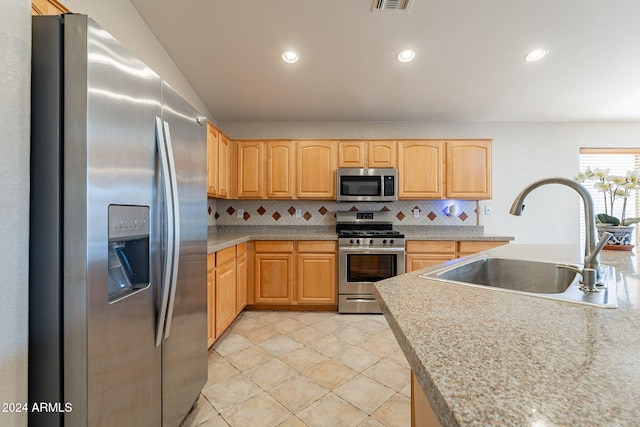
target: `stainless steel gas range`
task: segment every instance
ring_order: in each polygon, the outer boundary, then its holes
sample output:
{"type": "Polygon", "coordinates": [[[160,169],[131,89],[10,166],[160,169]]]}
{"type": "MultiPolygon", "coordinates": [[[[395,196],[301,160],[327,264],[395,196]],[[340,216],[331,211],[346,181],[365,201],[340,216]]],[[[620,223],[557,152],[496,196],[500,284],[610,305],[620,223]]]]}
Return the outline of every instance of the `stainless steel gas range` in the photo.
{"type": "Polygon", "coordinates": [[[339,273],[338,282],[338,313],[382,313],[373,293],[373,283],[377,281],[405,273],[405,239],[403,234],[393,230],[392,221],[393,217],[390,211],[338,211],[336,230],[338,234],[339,273]]]}

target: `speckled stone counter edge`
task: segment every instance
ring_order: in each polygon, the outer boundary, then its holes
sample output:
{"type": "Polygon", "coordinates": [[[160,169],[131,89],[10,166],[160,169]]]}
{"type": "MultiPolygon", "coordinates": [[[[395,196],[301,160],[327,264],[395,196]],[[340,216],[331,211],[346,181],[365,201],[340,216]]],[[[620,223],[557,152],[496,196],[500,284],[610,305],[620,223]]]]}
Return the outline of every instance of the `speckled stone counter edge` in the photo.
{"type": "MultiPolygon", "coordinates": [[[[224,226],[220,227],[208,227],[208,254],[251,240],[337,240],[335,227],[315,226],[224,226]]],[[[505,236],[484,234],[484,228],[480,226],[398,226],[393,229],[405,234],[406,240],[456,240],[479,241],[513,241],[513,236],[505,236]]]]}

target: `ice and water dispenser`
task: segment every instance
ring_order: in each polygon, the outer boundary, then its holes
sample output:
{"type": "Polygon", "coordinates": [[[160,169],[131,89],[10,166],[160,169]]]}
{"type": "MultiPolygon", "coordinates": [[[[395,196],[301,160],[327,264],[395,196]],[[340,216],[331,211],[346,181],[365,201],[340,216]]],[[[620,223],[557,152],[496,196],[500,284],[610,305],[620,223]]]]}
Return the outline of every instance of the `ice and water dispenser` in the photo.
{"type": "Polygon", "coordinates": [[[110,205],[108,209],[109,232],[108,239],[108,299],[110,303],[115,302],[149,286],[150,263],[149,242],[149,206],[110,205]]]}

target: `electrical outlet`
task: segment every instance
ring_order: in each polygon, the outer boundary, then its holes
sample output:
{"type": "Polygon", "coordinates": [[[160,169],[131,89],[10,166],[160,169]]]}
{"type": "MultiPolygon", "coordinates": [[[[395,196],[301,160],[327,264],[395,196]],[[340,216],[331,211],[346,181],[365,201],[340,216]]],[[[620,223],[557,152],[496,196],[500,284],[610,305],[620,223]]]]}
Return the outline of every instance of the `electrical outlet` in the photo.
{"type": "Polygon", "coordinates": [[[418,209],[413,209],[413,217],[415,218],[419,218],[420,210],[418,209]]]}
{"type": "Polygon", "coordinates": [[[244,209],[240,208],[238,209],[237,210],[237,218],[243,218],[244,214],[244,209]]]}
{"type": "Polygon", "coordinates": [[[301,208],[297,208],[295,212],[295,216],[298,218],[302,217],[302,210],[301,208]]]}
{"type": "Polygon", "coordinates": [[[489,205],[484,205],[482,208],[482,213],[486,215],[491,215],[492,209],[493,208],[489,205]]]}

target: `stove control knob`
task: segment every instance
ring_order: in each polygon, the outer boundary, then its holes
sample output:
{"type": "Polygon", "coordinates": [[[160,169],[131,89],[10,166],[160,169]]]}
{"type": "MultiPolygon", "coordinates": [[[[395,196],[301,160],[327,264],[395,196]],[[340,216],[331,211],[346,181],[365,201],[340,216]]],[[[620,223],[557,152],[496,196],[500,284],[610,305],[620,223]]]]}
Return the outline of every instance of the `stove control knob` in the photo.
{"type": "Polygon", "coordinates": [[[387,240],[385,238],[382,242],[383,244],[387,244],[387,240]]]}
{"type": "Polygon", "coordinates": [[[356,242],[357,244],[361,244],[361,240],[359,239],[357,239],[356,242]]]}
{"type": "Polygon", "coordinates": [[[394,244],[394,240],[392,238],[389,242],[389,244],[393,245],[394,244]]]}
{"type": "Polygon", "coordinates": [[[372,238],[369,243],[372,245],[374,244],[374,240],[372,238]]]}
{"type": "Polygon", "coordinates": [[[352,244],[354,244],[354,239],[351,239],[349,243],[352,244]]]}

